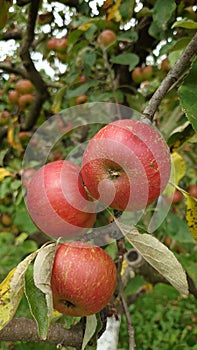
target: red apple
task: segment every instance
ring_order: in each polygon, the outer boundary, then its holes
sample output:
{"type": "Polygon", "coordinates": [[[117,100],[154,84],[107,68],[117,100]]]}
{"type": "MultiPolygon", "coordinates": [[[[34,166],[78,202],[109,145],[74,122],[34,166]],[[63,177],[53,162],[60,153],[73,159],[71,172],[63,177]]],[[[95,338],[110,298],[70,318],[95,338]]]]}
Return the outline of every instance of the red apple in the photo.
{"type": "Polygon", "coordinates": [[[131,76],[134,82],[138,84],[139,84],[144,81],[149,80],[151,79],[152,75],[152,70],[153,72],[152,66],[148,65],[149,66],[141,67],[137,67],[132,71],[131,76]]]}
{"type": "Polygon", "coordinates": [[[172,202],[173,204],[177,204],[181,202],[183,200],[183,196],[181,192],[177,190],[175,190],[175,191],[172,198],[172,202]]]}
{"type": "Polygon", "coordinates": [[[108,30],[103,30],[100,34],[97,39],[97,42],[100,46],[107,47],[113,43],[116,39],[116,34],[111,30],[110,30],[106,29],[108,30]]]}
{"type": "Polygon", "coordinates": [[[105,307],[110,300],[114,292],[116,286],[117,274],[115,264],[111,258],[102,248],[88,243],[78,242],[70,242],[63,244],[59,244],[56,251],[52,272],[51,282],[51,286],[53,294],[53,300],[54,308],[65,315],[76,316],[86,316],[97,313],[105,307]]]}
{"type": "Polygon", "coordinates": [[[65,53],[67,46],[68,45],[67,38],[63,37],[61,38],[57,38],[56,41],[56,45],[55,49],[56,51],[61,53],[65,53]]]}
{"type": "Polygon", "coordinates": [[[85,103],[86,101],[87,103],[88,97],[87,95],[81,95],[77,97],[75,101],[75,103],[76,105],[85,103]]]}
{"type": "Polygon", "coordinates": [[[131,76],[133,81],[138,84],[142,82],[143,82],[144,78],[143,80],[142,70],[142,67],[137,67],[132,71],[131,76]]]}
{"type": "Polygon", "coordinates": [[[90,141],[83,155],[81,172],[83,180],[90,194],[95,198],[100,200],[100,202],[115,209],[134,211],[143,209],[160,195],[168,183],[170,172],[170,155],[168,147],[161,134],[150,125],[140,121],[123,119],[113,122],[107,125],[98,132],[90,141]]]}
{"type": "Polygon", "coordinates": [[[24,109],[32,103],[34,99],[34,96],[31,94],[24,94],[20,96],[19,96],[18,100],[18,104],[21,111],[22,110],[24,109]]]}
{"type": "Polygon", "coordinates": [[[11,90],[10,92],[9,90],[8,97],[8,98],[11,104],[16,104],[18,103],[19,95],[17,91],[15,90],[11,90]]]}
{"type": "Polygon", "coordinates": [[[33,175],[32,179],[27,188],[27,208],[32,219],[39,229],[49,236],[56,238],[61,237],[65,239],[80,235],[93,226],[96,217],[93,203],[88,200],[88,196],[85,191],[80,174],[80,167],[69,161],[59,160],[47,164],[43,166],[33,175]]]}
{"type": "Polygon", "coordinates": [[[47,41],[47,46],[48,50],[56,50],[57,39],[56,38],[52,38],[47,41]]]}
{"type": "Polygon", "coordinates": [[[150,65],[144,67],[142,72],[143,74],[143,80],[150,80],[152,76],[153,70],[152,66],[150,65]]]}
{"type": "Polygon", "coordinates": [[[195,184],[190,184],[188,188],[188,191],[191,196],[195,198],[197,198],[197,185],[195,184]]]}
{"type": "Polygon", "coordinates": [[[20,94],[27,94],[32,92],[33,90],[33,86],[30,80],[24,79],[22,79],[17,82],[15,87],[16,91],[20,94]]]}

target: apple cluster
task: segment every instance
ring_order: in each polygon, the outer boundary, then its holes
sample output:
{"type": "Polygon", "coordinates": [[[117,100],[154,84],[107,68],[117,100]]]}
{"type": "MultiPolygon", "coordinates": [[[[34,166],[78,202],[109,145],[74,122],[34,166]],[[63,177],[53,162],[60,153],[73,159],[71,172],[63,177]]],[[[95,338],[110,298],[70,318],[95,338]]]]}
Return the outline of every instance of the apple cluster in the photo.
{"type": "Polygon", "coordinates": [[[62,62],[65,63],[67,59],[67,55],[66,52],[68,44],[67,39],[66,37],[59,38],[53,37],[49,39],[47,43],[47,48],[48,50],[52,50],[56,53],[56,57],[62,62]]]}
{"type": "Polygon", "coordinates": [[[112,296],[116,285],[116,270],[114,262],[103,249],[88,243],[77,241],[83,233],[93,226],[96,220],[96,201],[101,202],[104,208],[109,207],[122,211],[137,211],[143,209],[157,198],[165,188],[170,176],[170,157],[167,145],[159,132],[148,124],[135,120],[124,119],[115,121],[102,128],[89,142],[83,154],[81,167],[68,160],[58,160],[45,165],[35,172],[27,188],[27,195],[26,202],[29,213],[33,221],[42,232],[56,239],[60,237],[71,242],[66,242],[57,246],[52,273],[51,284],[53,295],[54,307],[59,311],[68,315],[78,316],[87,315],[98,312],[108,303],[112,296]]]}
{"type": "Polygon", "coordinates": [[[18,81],[15,86],[15,89],[9,91],[8,98],[11,104],[16,104],[18,105],[20,110],[24,110],[26,107],[32,103],[34,99],[33,90],[33,85],[30,80],[26,79],[22,79],[18,81]]]}

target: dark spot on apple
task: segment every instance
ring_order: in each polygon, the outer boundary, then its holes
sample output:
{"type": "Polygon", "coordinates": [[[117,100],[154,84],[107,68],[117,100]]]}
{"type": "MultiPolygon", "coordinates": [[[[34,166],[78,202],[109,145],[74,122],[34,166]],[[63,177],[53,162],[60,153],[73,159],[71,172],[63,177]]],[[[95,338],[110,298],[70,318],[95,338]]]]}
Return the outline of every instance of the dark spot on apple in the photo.
{"type": "Polygon", "coordinates": [[[70,308],[74,308],[75,306],[73,303],[67,300],[64,299],[59,301],[67,307],[70,308]]]}

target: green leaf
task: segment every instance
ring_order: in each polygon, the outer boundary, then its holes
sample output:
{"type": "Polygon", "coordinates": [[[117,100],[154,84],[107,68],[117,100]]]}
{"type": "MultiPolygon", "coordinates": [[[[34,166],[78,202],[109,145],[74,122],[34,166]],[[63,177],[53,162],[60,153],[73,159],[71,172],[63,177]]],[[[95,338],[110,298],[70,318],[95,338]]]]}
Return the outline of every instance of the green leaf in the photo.
{"type": "Polygon", "coordinates": [[[21,231],[25,231],[31,234],[32,233],[38,230],[32,221],[29,215],[24,201],[21,203],[16,208],[14,219],[14,223],[21,231]]]}
{"type": "Polygon", "coordinates": [[[179,88],[178,91],[180,99],[182,109],[185,113],[192,126],[196,133],[197,131],[197,97],[196,99],[197,93],[197,86],[196,82],[197,72],[197,61],[196,59],[189,74],[186,78],[183,83],[179,88]]]}
{"type": "Polygon", "coordinates": [[[33,268],[30,264],[25,275],[25,294],[29,305],[30,311],[37,324],[39,337],[40,336],[44,341],[47,337],[48,329],[50,324],[50,320],[48,316],[46,299],[45,298],[45,294],[39,289],[35,286],[33,278],[33,268]]]}
{"type": "Polygon", "coordinates": [[[93,81],[88,82],[84,84],[83,84],[75,89],[71,90],[68,90],[67,93],[67,98],[70,99],[70,98],[79,96],[86,93],[89,89],[90,88],[95,86],[99,83],[95,80],[91,80],[93,81]]]}
{"type": "Polygon", "coordinates": [[[22,290],[23,292],[24,286],[24,277],[27,269],[30,264],[36,256],[39,250],[37,250],[29,255],[22,261],[18,264],[15,270],[13,277],[11,281],[11,297],[14,299],[19,295],[22,290]]]}
{"type": "Polygon", "coordinates": [[[51,243],[43,246],[39,251],[36,257],[34,264],[34,280],[35,286],[45,294],[48,312],[48,317],[51,317],[53,308],[52,296],[51,285],[50,287],[51,275],[52,269],[55,252],[56,243],[51,243]]]}
{"type": "Polygon", "coordinates": [[[172,26],[172,28],[180,27],[188,29],[197,29],[197,22],[195,21],[193,21],[189,19],[183,18],[185,19],[179,20],[181,21],[176,21],[172,26]]]}
{"type": "Polygon", "coordinates": [[[93,336],[96,330],[97,326],[97,321],[95,313],[94,315],[86,316],[86,327],[84,336],[82,346],[82,350],[84,350],[86,346],[90,340],[93,336]]]}
{"type": "Polygon", "coordinates": [[[139,62],[139,58],[136,54],[130,53],[122,53],[124,54],[119,54],[121,55],[111,57],[110,61],[113,63],[124,65],[128,65],[129,67],[129,71],[132,71],[134,68],[139,62]]]}
{"type": "Polygon", "coordinates": [[[120,228],[124,234],[126,238],[133,246],[143,257],[146,261],[170,282],[172,286],[178,290],[182,295],[188,295],[188,285],[185,272],[177,259],[173,253],[162,243],[157,239],[151,235],[145,233],[141,234],[135,229],[129,232],[128,233],[128,229],[125,229],[119,225],[120,228]]]}
{"type": "Polygon", "coordinates": [[[120,14],[122,18],[122,21],[125,21],[131,19],[133,17],[133,13],[135,4],[135,0],[123,0],[125,1],[121,1],[119,9],[120,14]]]}
{"type": "Polygon", "coordinates": [[[164,0],[166,1],[161,0],[157,0],[153,9],[153,23],[154,21],[159,29],[160,27],[160,31],[165,31],[167,28],[168,23],[170,19],[176,8],[176,4],[174,0],[164,0]]]}
{"type": "Polygon", "coordinates": [[[68,87],[67,86],[63,86],[63,87],[59,89],[57,93],[55,94],[53,103],[52,108],[53,113],[58,113],[60,111],[63,98],[65,94],[68,87]]]}
{"type": "Polygon", "coordinates": [[[138,36],[137,32],[133,30],[128,30],[130,31],[127,31],[118,35],[117,38],[118,41],[133,42],[137,41],[138,37],[138,36]]]}

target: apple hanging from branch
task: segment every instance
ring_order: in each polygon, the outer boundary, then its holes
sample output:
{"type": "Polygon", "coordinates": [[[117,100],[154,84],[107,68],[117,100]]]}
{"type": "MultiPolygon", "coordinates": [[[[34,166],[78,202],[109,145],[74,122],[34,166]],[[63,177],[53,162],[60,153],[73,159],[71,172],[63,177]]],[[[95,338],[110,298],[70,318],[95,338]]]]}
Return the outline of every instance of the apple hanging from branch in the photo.
{"type": "Polygon", "coordinates": [[[157,198],[163,191],[167,184],[169,179],[171,166],[170,155],[167,144],[160,133],[153,127],[141,121],[123,119],[111,123],[102,128],[89,142],[83,155],[81,172],[84,183],[92,197],[98,200],[105,205],[120,210],[136,211],[143,209],[157,198]]]}
{"type": "Polygon", "coordinates": [[[85,191],[80,174],[80,167],[70,161],[59,160],[47,164],[43,166],[37,171],[34,174],[27,188],[27,199],[26,197],[27,208],[30,216],[39,229],[47,235],[54,238],[62,237],[64,239],[70,239],[83,233],[93,226],[96,219],[95,209],[94,204],[90,201],[86,192],[85,191]]]}
{"type": "Polygon", "coordinates": [[[111,298],[115,290],[117,277],[116,266],[110,256],[100,247],[87,243],[77,241],[75,242],[69,242],[58,245],[55,256],[52,270],[51,285],[53,296],[53,304],[54,308],[65,315],[76,316],[86,316],[97,313],[107,305],[111,298]]]}

